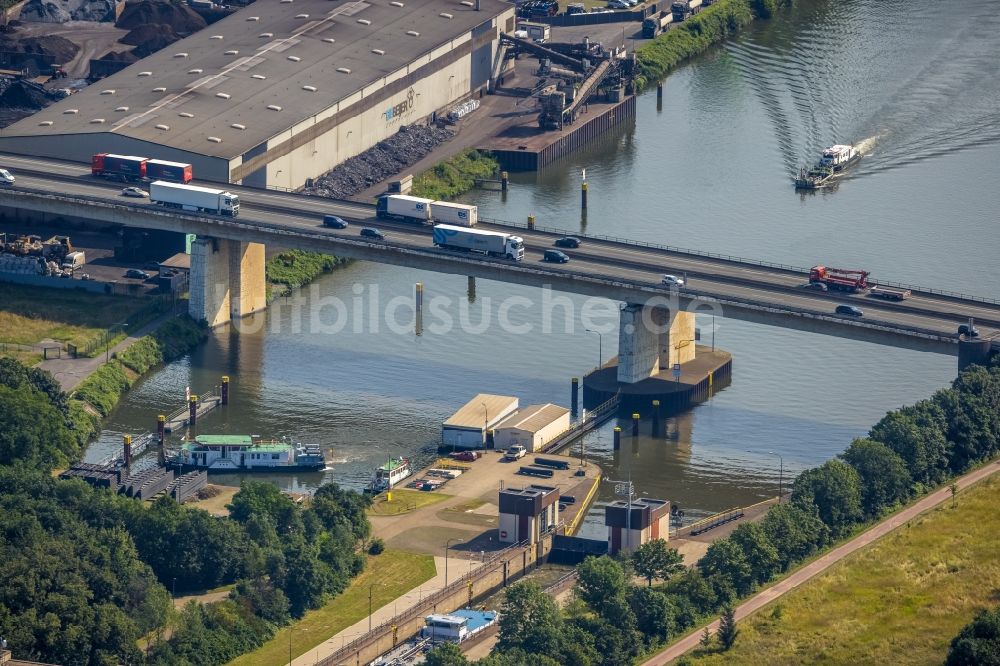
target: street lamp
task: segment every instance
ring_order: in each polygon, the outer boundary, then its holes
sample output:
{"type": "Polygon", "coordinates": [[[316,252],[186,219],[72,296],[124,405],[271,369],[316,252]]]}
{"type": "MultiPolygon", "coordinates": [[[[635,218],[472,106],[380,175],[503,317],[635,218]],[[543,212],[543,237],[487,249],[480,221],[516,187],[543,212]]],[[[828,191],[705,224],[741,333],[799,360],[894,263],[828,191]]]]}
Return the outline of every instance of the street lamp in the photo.
{"type": "Polygon", "coordinates": [[[374,583],[369,586],[369,603],[368,626],[368,632],[370,633],[372,629],[372,601],[373,589],[378,583],[374,583]]]}
{"type": "Polygon", "coordinates": [[[484,425],[483,444],[484,448],[486,448],[489,429],[488,424],[488,408],[486,402],[481,402],[481,404],[484,408],[484,425]]]}
{"type": "Polygon", "coordinates": [[[589,329],[585,329],[586,332],[597,334],[599,337],[599,361],[596,367],[600,368],[603,362],[603,335],[601,332],[589,329]]]}
{"type": "Polygon", "coordinates": [[[783,493],[783,457],[779,454],[773,451],[768,451],[769,454],[779,457],[779,485],[778,504],[780,504],[783,493]]]}
{"type": "Polygon", "coordinates": [[[448,553],[450,546],[450,542],[453,540],[457,540],[457,536],[446,540],[445,555],[445,579],[444,583],[446,589],[448,585],[448,553]]]}

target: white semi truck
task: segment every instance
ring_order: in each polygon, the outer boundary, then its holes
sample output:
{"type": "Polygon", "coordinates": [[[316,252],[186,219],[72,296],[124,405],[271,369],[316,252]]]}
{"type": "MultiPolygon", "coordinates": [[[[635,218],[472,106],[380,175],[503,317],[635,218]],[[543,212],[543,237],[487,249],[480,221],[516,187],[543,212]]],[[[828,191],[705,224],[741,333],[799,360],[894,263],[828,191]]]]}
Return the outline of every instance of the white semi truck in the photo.
{"type": "Polygon", "coordinates": [[[440,224],[433,228],[433,242],[435,246],[453,250],[482,253],[489,256],[500,257],[519,261],[523,259],[524,251],[523,238],[508,233],[461,227],[452,225],[440,224]]]}
{"type": "Polygon", "coordinates": [[[376,209],[376,216],[380,219],[399,219],[409,222],[424,224],[431,222],[431,205],[434,200],[406,195],[387,195],[378,198],[376,209]]]}
{"type": "Polygon", "coordinates": [[[450,224],[467,227],[471,227],[475,226],[478,220],[478,211],[477,206],[473,205],[441,201],[434,201],[431,205],[432,217],[434,221],[445,224],[450,224]]]}
{"type": "Polygon", "coordinates": [[[237,217],[239,210],[239,200],[238,196],[227,191],[218,189],[161,181],[153,181],[149,187],[149,198],[152,203],[184,210],[210,213],[237,217]]]}

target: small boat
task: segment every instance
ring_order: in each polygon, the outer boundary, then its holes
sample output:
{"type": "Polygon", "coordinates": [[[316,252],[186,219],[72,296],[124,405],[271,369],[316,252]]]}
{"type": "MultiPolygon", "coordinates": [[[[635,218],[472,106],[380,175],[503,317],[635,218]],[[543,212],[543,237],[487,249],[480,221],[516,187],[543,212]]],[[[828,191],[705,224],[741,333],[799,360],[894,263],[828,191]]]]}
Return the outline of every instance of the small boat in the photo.
{"type": "Polygon", "coordinates": [[[284,440],[265,440],[255,435],[200,435],[184,443],[179,450],[172,452],[165,460],[167,467],[183,471],[205,470],[211,473],[246,473],[320,471],[325,468],[325,460],[320,446],[295,445],[284,440]]]}
{"type": "Polygon", "coordinates": [[[822,188],[835,176],[861,159],[863,155],[860,151],[852,145],[846,145],[838,144],[825,149],[816,165],[808,171],[804,166],[800,171],[799,176],[794,181],[796,189],[803,189],[810,190],[822,188]]]}
{"type": "Polygon", "coordinates": [[[400,457],[398,458],[390,458],[386,463],[375,468],[372,479],[368,486],[366,487],[366,491],[372,494],[377,494],[391,489],[403,480],[409,477],[412,473],[411,465],[409,460],[405,458],[400,457]]]}

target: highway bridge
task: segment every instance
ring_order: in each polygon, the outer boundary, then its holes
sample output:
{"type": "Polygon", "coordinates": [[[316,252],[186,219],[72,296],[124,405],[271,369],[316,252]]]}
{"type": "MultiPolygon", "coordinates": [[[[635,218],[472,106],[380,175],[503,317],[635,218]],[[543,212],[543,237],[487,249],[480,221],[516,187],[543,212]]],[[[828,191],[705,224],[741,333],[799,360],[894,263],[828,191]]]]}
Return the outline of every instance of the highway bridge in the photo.
{"type": "MultiPolygon", "coordinates": [[[[602,297],[640,305],[672,294],[661,282],[663,273],[686,274],[689,283],[678,293],[681,307],[688,311],[717,312],[727,317],[903,347],[961,355],[957,328],[972,318],[982,335],[970,353],[981,355],[1000,346],[1000,301],[874,279],[877,284],[910,288],[913,296],[901,302],[888,302],[860,294],[829,293],[803,289],[808,269],[605,237],[590,237],[562,230],[480,218],[479,227],[518,233],[525,241],[525,260],[516,262],[443,250],[432,246],[430,227],[374,219],[374,205],[234,186],[227,187],[242,199],[238,219],[177,211],[120,196],[121,185],[91,176],[87,165],[0,154],[0,162],[17,176],[16,186],[0,190],[0,206],[58,216],[92,219],[142,228],[166,229],[244,244],[268,243],[439,272],[465,275],[602,297]],[[582,238],[581,248],[564,250],[572,260],[565,265],[542,263],[542,253],[564,234],[582,238]],[[320,224],[323,214],[336,214],[355,224],[345,230],[326,229],[320,224]],[[358,225],[378,227],[386,236],[384,243],[358,237],[358,225]],[[864,309],[861,319],[834,313],[837,304],[854,304],[864,309]]],[[[256,309],[234,310],[235,317],[256,309]]]]}

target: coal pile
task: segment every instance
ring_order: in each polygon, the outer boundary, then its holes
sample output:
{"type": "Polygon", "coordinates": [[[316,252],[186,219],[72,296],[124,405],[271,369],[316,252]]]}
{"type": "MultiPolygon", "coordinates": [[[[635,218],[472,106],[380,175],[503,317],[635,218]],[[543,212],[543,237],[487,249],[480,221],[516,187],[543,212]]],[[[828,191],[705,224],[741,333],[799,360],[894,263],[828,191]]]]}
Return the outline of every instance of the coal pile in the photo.
{"type": "Polygon", "coordinates": [[[21,119],[29,116],[50,104],[52,100],[46,92],[39,86],[20,80],[0,79],[0,127],[6,127],[21,119]]]}
{"type": "Polygon", "coordinates": [[[143,58],[181,39],[170,25],[156,24],[145,24],[134,28],[118,41],[122,43],[137,46],[132,51],[137,58],[143,58]]]}
{"type": "Polygon", "coordinates": [[[112,51],[100,57],[98,60],[110,62],[120,62],[130,64],[139,61],[139,56],[135,55],[132,51],[112,51]]]}
{"type": "Polygon", "coordinates": [[[400,131],[361,154],[352,158],[315,180],[313,185],[302,190],[308,194],[339,199],[348,198],[394,175],[423,158],[439,145],[452,138],[454,134],[447,129],[424,125],[401,126],[400,131]]]}
{"type": "Polygon", "coordinates": [[[167,2],[151,0],[142,0],[138,2],[129,2],[116,23],[117,27],[130,30],[148,25],[153,26],[168,26],[176,35],[185,36],[193,33],[207,26],[205,19],[187,5],[177,2],[167,2]]]}
{"type": "Polygon", "coordinates": [[[39,61],[43,62],[47,61],[59,64],[64,64],[72,61],[81,48],[63,37],[55,35],[19,38],[15,35],[5,36],[0,39],[0,51],[7,53],[34,55],[40,56],[39,61]]]}
{"type": "Polygon", "coordinates": [[[114,21],[114,0],[61,0],[57,2],[50,0],[31,0],[23,7],[20,20],[25,21],[64,23],[72,20],[85,21],[114,21]]]}

